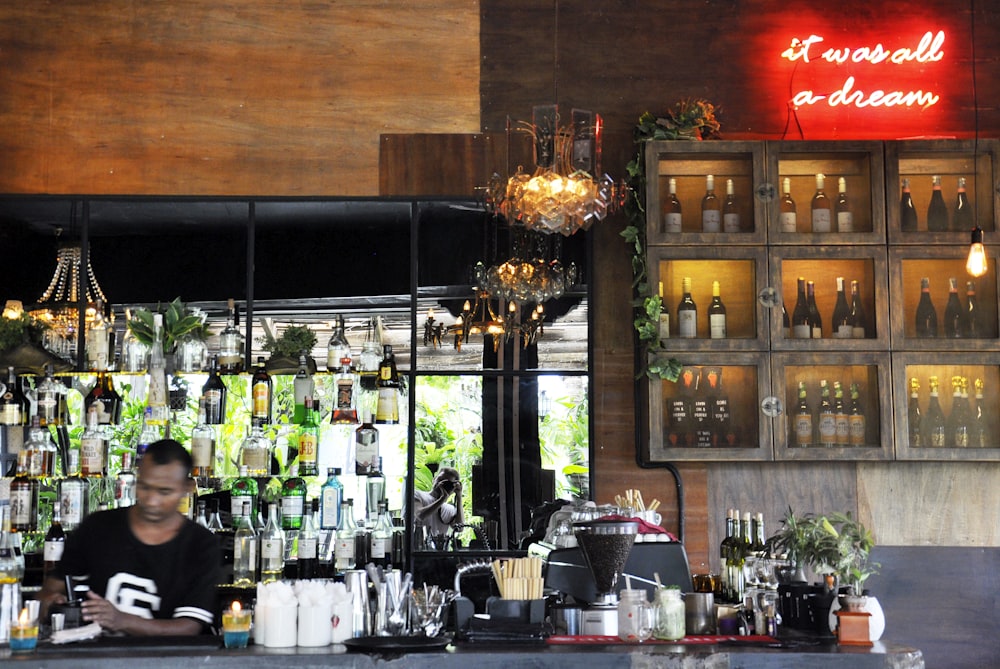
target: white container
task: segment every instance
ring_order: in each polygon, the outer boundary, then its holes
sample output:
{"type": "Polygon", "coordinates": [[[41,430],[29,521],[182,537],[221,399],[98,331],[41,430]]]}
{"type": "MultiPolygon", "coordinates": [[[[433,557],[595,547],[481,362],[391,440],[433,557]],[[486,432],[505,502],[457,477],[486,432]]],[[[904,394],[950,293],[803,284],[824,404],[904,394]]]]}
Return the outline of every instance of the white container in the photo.
{"type": "Polygon", "coordinates": [[[329,602],[317,605],[309,606],[298,605],[297,634],[297,645],[301,647],[322,647],[330,644],[332,637],[331,630],[332,606],[329,602]]]}
{"type": "Polygon", "coordinates": [[[276,648],[295,647],[297,642],[297,603],[276,605],[271,604],[266,607],[265,622],[263,633],[263,646],[276,648]]]}

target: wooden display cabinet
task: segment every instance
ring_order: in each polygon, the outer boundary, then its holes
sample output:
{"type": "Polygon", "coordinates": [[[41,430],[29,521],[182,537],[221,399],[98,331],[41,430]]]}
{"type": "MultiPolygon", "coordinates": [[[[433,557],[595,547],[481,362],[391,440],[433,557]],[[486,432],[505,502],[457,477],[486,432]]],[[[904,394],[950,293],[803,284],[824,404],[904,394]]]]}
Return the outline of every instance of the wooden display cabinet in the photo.
{"type": "Polygon", "coordinates": [[[998,166],[998,150],[1000,141],[993,139],[975,140],[917,140],[890,142],[886,145],[886,186],[888,205],[888,231],[890,244],[968,244],[970,230],[954,228],[952,218],[957,198],[958,178],[966,177],[966,192],[979,226],[987,233],[998,230],[996,218],[1000,205],[1000,193],[995,187],[1000,170],[998,166]],[[932,180],[934,175],[941,176],[943,197],[949,213],[949,231],[927,231],[927,214],[932,192],[932,180]],[[905,231],[901,229],[900,203],[903,177],[910,180],[911,197],[917,214],[917,231],[905,231]]]}
{"type": "Polygon", "coordinates": [[[767,174],[774,196],[768,200],[768,239],[770,244],[885,244],[885,203],[883,177],[884,172],[883,143],[868,141],[846,142],[794,142],[785,141],[767,143],[767,174]],[[816,176],[819,172],[825,175],[824,192],[834,208],[838,197],[838,181],[842,176],[846,181],[846,192],[853,220],[853,232],[838,232],[835,210],[831,221],[832,233],[813,233],[811,227],[811,203],[816,191],[816,176]],[[780,204],[783,180],[790,178],[790,194],[796,205],[797,221],[796,232],[782,232],[780,222],[780,204]]]}
{"type": "Polygon", "coordinates": [[[773,394],[783,402],[784,410],[774,429],[774,451],[776,460],[887,460],[892,458],[892,408],[890,386],[889,358],[887,353],[864,352],[844,353],[776,353],[772,355],[773,394]],[[840,382],[843,395],[845,422],[851,409],[850,387],[853,383],[859,386],[859,405],[865,420],[863,439],[859,436],[852,444],[849,434],[839,428],[835,445],[824,445],[819,433],[819,410],[821,402],[821,383],[827,381],[831,404],[835,401],[834,383],[840,382]],[[807,445],[800,445],[796,438],[796,421],[799,382],[805,383],[813,436],[807,445]]]}
{"type": "Polygon", "coordinates": [[[986,246],[989,262],[987,275],[979,278],[970,277],[966,272],[965,265],[968,249],[968,245],[948,247],[897,247],[889,249],[890,277],[892,347],[894,351],[1000,351],[1000,322],[998,318],[997,264],[1000,258],[996,247],[986,246]],[[960,337],[948,337],[945,333],[945,314],[949,296],[949,280],[952,276],[957,279],[960,307],[967,309],[967,283],[974,282],[978,315],[975,337],[966,332],[960,337]],[[930,279],[930,295],[937,319],[937,337],[923,338],[917,336],[916,314],[921,294],[921,278],[930,279]]]}
{"type": "Polygon", "coordinates": [[[755,195],[764,180],[764,144],[759,142],[715,141],[658,141],[649,143],[646,150],[647,243],[652,246],[664,244],[763,244],[766,238],[766,202],[755,195]],[[741,233],[707,233],[702,231],[701,204],[706,192],[706,177],[709,173],[714,176],[716,194],[721,209],[726,197],[726,179],[732,179],[741,222],[741,233]],[[663,230],[662,206],[667,199],[670,178],[676,179],[676,194],[681,205],[683,226],[681,233],[668,233],[663,230]]]}
{"type": "Polygon", "coordinates": [[[995,409],[1000,403],[1000,366],[985,356],[973,353],[902,353],[893,355],[892,363],[894,388],[895,442],[896,458],[902,460],[1000,460],[1000,416],[995,409]],[[943,446],[932,446],[924,436],[928,431],[925,422],[929,412],[930,396],[929,379],[933,376],[939,380],[938,401],[945,420],[946,428],[943,446]],[[965,403],[964,409],[968,418],[964,421],[968,428],[965,443],[951,430],[949,421],[959,403],[965,403]],[[915,426],[911,424],[911,379],[915,379],[919,385],[916,398],[921,416],[921,423],[915,426]],[[967,396],[956,398],[953,383],[955,378],[967,380],[967,396]],[[976,379],[982,380],[982,398],[977,398],[976,379]],[[915,441],[914,427],[920,432],[920,442],[915,441]]]}

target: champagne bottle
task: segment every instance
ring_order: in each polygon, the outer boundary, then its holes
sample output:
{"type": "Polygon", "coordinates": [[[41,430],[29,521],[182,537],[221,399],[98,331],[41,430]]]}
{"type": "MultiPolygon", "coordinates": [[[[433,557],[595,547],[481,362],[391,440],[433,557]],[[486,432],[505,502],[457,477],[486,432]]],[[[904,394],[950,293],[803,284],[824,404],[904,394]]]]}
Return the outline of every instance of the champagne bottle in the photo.
{"type": "Polygon", "coordinates": [[[921,436],[926,438],[926,446],[936,448],[943,448],[946,444],[946,438],[945,417],[939,401],[939,385],[937,376],[931,376],[928,380],[928,385],[930,389],[930,397],[928,409],[921,427],[921,436]]]}
{"type": "Polygon", "coordinates": [[[946,205],[944,201],[941,189],[941,177],[936,175],[932,179],[932,194],[927,213],[927,227],[928,231],[944,231],[948,230],[948,213],[946,205]]]}
{"type": "Polygon", "coordinates": [[[668,182],[668,195],[661,208],[661,233],[676,234],[682,232],[682,214],[681,205],[676,195],[676,178],[670,178],[668,182]]]}
{"type": "Polygon", "coordinates": [[[984,382],[982,378],[975,378],[974,383],[976,405],[973,410],[970,429],[969,442],[969,447],[980,448],[984,448],[989,446],[989,435],[987,430],[986,419],[984,408],[984,382]]]}
{"type": "Polygon", "coordinates": [[[851,311],[846,298],[844,281],[843,277],[836,277],[837,291],[837,296],[831,324],[833,338],[853,338],[853,324],[851,316],[851,311]]]}
{"type": "Polygon", "coordinates": [[[849,233],[854,231],[853,224],[853,216],[849,200],[846,191],[846,180],[843,176],[838,179],[838,197],[835,206],[837,221],[837,231],[841,233],[849,233]]]}
{"type": "Polygon", "coordinates": [[[824,447],[832,447],[837,445],[836,434],[836,421],[833,407],[830,396],[830,389],[826,379],[820,381],[820,392],[821,396],[817,424],[817,444],[824,447]]]}
{"type": "Polygon", "coordinates": [[[225,327],[219,335],[219,348],[218,363],[221,374],[230,375],[242,372],[244,360],[244,338],[238,328],[238,311],[234,298],[229,298],[227,302],[228,313],[225,327]]]}
{"type": "Polygon", "coordinates": [[[908,178],[902,179],[902,191],[900,203],[900,222],[901,230],[905,232],[912,232],[917,230],[918,224],[917,214],[914,205],[910,189],[910,182],[908,178]]]}
{"type": "Polygon", "coordinates": [[[823,338],[822,325],[822,320],[815,299],[815,287],[813,281],[807,281],[807,302],[809,313],[809,317],[811,329],[811,338],[815,339],[819,339],[823,338]]]}
{"type": "Polygon", "coordinates": [[[706,175],[706,193],[702,200],[702,228],[703,232],[720,232],[721,226],[721,218],[720,203],[714,191],[714,175],[706,175]]]}
{"type": "Polygon", "coordinates": [[[952,396],[951,409],[945,421],[945,446],[949,448],[966,448],[968,444],[968,427],[964,410],[965,404],[962,400],[962,387],[963,377],[956,375],[951,378],[952,390],[952,396]]]}
{"type": "Polygon", "coordinates": [[[298,431],[298,471],[303,476],[314,476],[319,474],[318,465],[318,454],[321,433],[318,415],[317,400],[311,397],[305,397],[305,418],[298,431]]]}
{"type": "Polygon", "coordinates": [[[261,558],[261,582],[266,583],[278,581],[282,578],[284,567],[284,556],[285,534],[279,524],[278,515],[278,503],[268,503],[268,515],[267,522],[261,535],[261,558]]]}
{"type": "Polygon", "coordinates": [[[963,321],[963,311],[959,300],[957,279],[954,277],[949,278],[949,295],[944,314],[943,332],[945,337],[950,338],[959,338],[964,336],[965,332],[963,321]]]}
{"type": "Polygon", "coordinates": [[[205,401],[206,423],[212,425],[224,424],[226,419],[227,397],[228,391],[219,374],[219,361],[218,356],[213,356],[211,360],[209,375],[202,389],[202,397],[205,401]]]}
{"type": "Polygon", "coordinates": [[[851,312],[850,317],[852,328],[852,338],[858,339],[862,339],[866,338],[868,331],[867,318],[866,313],[862,304],[860,295],[859,284],[857,280],[852,280],[851,285],[851,312]]]}
{"type": "Polygon", "coordinates": [[[930,297],[929,278],[925,277],[921,279],[921,293],[916,312],[916,336],[922,338],[930,338],[937,337],[937,316],[930,297]]]}
{"type": "Polygon", "coordinates": [[[798,339],[809,339],[812,335],[812,326],[810,318],[808,299],[806,293],[806,280],[802,277],[797,278],[797,298],[795,307],[792,316],[792,337],[798,339]]]}
{"type": "Polygon", "coordinates": [[[252,408],[251,417],[263,424],[269,424],[271,420],[273,397],[273,387],[272,380],[266,369],[264,357],[257,357],[257,366],[251,380],[251,394],[252,408]]]}
{"type": "Polygon", "coordinates": [[[299,368],[293,380],[293,391],[294,401],[292,422],[296,424],[303,424],[306,415],[305,402],[305,397],[315,397],[315,384],[309,369],[308,364],[307,355],[303,352],[299,357],[299,368]]]}
{"type": "Polygon", "coordinates": [[[233,514],[234,537],[233,564],[233,585],[247,587],[255,584],[257,580],[258,558],[258,539],[251,520],[252,507],[250,501],[244,501],[238,510],[234,507],[233,514]]]}
{"type": "Polygon", "coordinates": [[[966,177],[959,177],[958,182],[956,200],[951,229],[956,231],[971,230],[975,227],[973,212],[966,191],[966,177]]]}
{"type": "Polygon", "coordinates": [[[923,425],[923,418],[919,403],[919,380],[916,378],[911,378],[909,383],[910,387],[910,392],[907,415],[908,425],[908,446],[911,448],[919,448],[925,445],[922,433],[923,425]]]}
{"type": "Polygon", "coordinates": [[[837,446],[846,446],[850,445],[850,421],[845,403],[843,388],[840,381],[834,381],[834,397],[835,441],[837,446]]]}
{"type": "Polygon", "coordinates": [[[782,233],[795,233],[797,230],[797,216],[796,205],[790,194],[790,178],[784,177],[782,184],[782,196],[780,201],[779,224],[782,233]]]}
{"type": "Polygon", "coordinates": [[[720,286],[718,281],[713,281],[712,292],[713,296],[712,301],[708,310],[710,330],[710,337],[713,339],[723,339],[727,337],[726,320],[726,309],[720,297],[720,286]]]}
{"type": "Polygon", "coordinates": [[[849,445],[855,447],[866,446],[866,425],[864,412],[860,402],[860,395],[858,383],[852,383],[850,387],[851,406],[849,416],[849,445]]]}
{"type": "Polygon", "coordinates": [[[723,205],[723,231],[727,233],[736,233],[741,232],[741,225],[739,209],[735,196],[733,179],[726,179],[726,198],[723,205]]]}
{"type": "Polygon", "coordinates": [[[807,389],[804,381],[799,381],[798,386],[798,400],[794,422],[795,428],[795,445],[801,447],[808,447],[812,446],[813,440],[813,424],[812,413],[807,400],[807,389]]]}
{"type": "Polygon", "coordinates": [[[967,299],[965,308],[963,312],[963,319],[965,327],[965,336],[969,338],[978,338],[982,336],[980,329],[980,315],[976,298],[976,286],[974,281],[967,281],[967,299]]]}
{"type": "Polygon", "coordinates": [[[680,338],[695,338],[697,335],[697,307],[691,296],[691,277],[684,277],[682,280],[682,298],[677,308],[678,318],[678,333],[680,338]]]}
{"type": "Polygon", "coordinates": [[[815,233],[827,233],[831,232],[831,223],[832,217],[831,204],[829,199],[824,192],[825,180],[825,175],[821,173],[816,175],[815,179],[816,185],[816,191],[811,202],[811,230],[815,233]]]}

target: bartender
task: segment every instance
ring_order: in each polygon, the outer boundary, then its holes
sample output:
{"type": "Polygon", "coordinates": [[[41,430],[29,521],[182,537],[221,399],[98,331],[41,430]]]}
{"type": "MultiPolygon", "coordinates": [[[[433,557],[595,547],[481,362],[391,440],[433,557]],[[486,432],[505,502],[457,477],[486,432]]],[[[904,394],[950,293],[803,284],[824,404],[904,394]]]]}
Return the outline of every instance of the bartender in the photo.
{"type": "Polygon", "coordinates": [[[138,468],[135,505],[92,514],[68,536],[62,559],[43,585],[39,597],[44,607],[67,602],[65,576],[90,586],[82,605],[82,620],[88,623],[98,622],[104,630],[131,635],[198,635],[213,623],[220,559],[217,539],[211,532],[184,517],[178,510],[181,500],[194,489],[191,455],[179,442],[167,439],[149,445],[138,468]]]}
{"type": "Polygon", "coordinates": [[[431,536],[446,535],[452,526],[463,524],[462,484],[458,470],[450,467],[442,467],[433,480],[432,490],[430,492],[414,490],[414,498],[415,518],[427,528],[431,536]],[[447,501],[454,495],[454,503],[447,501]]]}

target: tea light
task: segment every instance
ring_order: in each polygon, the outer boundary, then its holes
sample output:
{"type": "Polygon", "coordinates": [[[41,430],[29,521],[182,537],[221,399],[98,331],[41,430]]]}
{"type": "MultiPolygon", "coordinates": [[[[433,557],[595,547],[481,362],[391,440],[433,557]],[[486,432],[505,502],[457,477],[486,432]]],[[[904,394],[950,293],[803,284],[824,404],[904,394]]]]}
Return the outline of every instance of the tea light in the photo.
{"type": "Polygon", "coordinates": [[[17,622],[11,623],[10,628],[10,650],[13,652],[31,652],[36,649],[38,636],[38,627],[37,620],[30,617],[28,608],[22,609],[17,622]]]}
{"type": "Polygon", "coordinates": [[[251,619],[251,611],[243,610],[239,601],[234,601],[229,610],[222,612],[224,644],[226,648],[245,648],[248,642],[251,619]]]}

